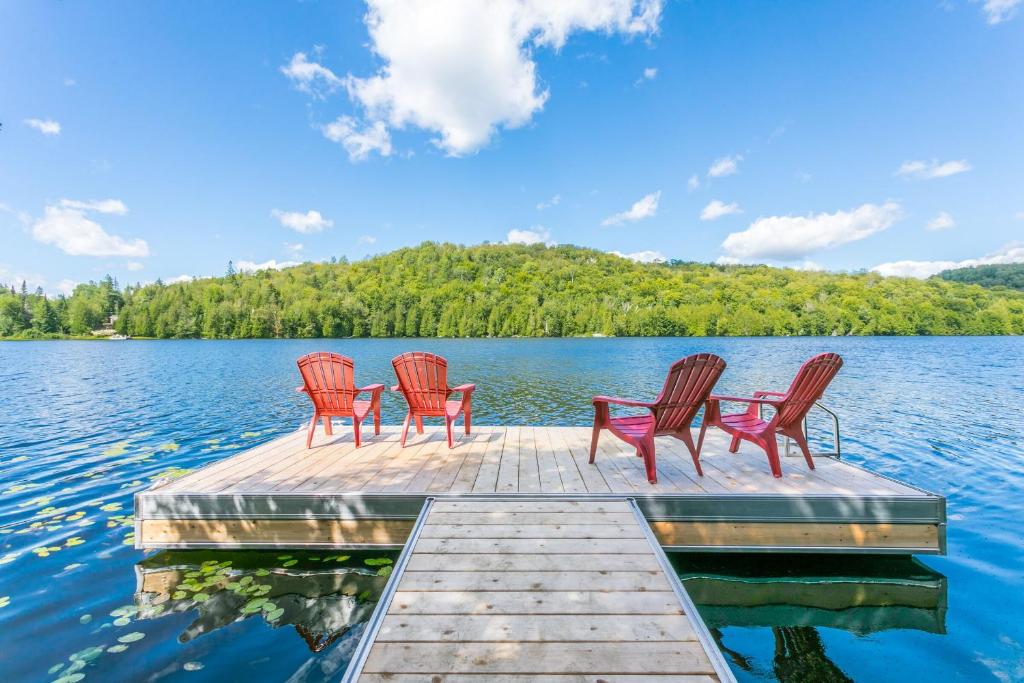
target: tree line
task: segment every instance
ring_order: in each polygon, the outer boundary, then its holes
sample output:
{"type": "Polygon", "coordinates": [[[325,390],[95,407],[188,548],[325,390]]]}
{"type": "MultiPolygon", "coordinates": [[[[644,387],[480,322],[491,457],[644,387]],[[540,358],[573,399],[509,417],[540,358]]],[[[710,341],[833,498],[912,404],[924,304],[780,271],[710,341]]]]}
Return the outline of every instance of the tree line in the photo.
{"type": "Polygon", "coordinates": [[[119,287],[113,278],[78,285],[71,296],[52,298],[13,287],[0,288],[0,337],[28,337],[87,334],[116,313],[116,331],[137,337],[174,338],[444,337],[643,336],[890,335],[1000,335],[1024,333],[1024,292],[997,290],[941,279],[888,278],[872,273],[845,274],[801,271],[763,266],[731,266],[675,261],[664,264],[641,264],[603,252],[565,245],[555,247],[487,244],[469,247],[428,242],[357,262],[308,263],[286,269],[239,273],[229,266],[226,276],[172,284],[119,287]]]}

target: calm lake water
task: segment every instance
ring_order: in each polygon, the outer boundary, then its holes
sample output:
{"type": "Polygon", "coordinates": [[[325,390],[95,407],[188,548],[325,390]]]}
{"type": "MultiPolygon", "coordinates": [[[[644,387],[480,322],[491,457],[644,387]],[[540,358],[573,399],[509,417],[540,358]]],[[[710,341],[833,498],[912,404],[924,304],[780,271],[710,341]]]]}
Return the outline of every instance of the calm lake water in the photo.
{"type": "MultiPolygon", "coordinates": [[[[669,363],[691,352],[714,351],[729,362],[718,390],[744,396],[757,389],[784,389],[802,360],[818,351],[838,351],[846,364],[825,399],[842,417],[844,458],[949,497],[948,556],[911,559],[789,556],[675,556],[673,560],[740,680],[1024,680],[1024,338],[803,338],[775,339],[399,340],[38,342],[0,343],[0,670],[5,681],[236,680],[309,681],[338,679],[396,556],[388,553],[210,552],[143,553],[132,548],[132,495],[157,477],[187,470],[273,438],[309,418],[307,400],[296,392],[295,357],[313,350],[334,350],[355,357],[358,382],[391,382],[390,358],[403,350],[432,350],[448,357],[452,382],[476,381],[475,423],[586,424],[592,419],[589,397],[599,393],[653,397],[669,363]]],[[[385,397],[385,422],[396,423],[404,416],[399,398],[385,397]]]]}

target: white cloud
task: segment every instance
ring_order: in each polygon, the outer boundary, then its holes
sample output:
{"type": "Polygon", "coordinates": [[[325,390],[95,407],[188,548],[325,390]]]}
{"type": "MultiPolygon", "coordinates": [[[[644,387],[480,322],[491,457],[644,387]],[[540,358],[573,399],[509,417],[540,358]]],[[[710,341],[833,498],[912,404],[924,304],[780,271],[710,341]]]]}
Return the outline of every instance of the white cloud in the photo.
{"type": "Polygon", "coordinates": [[[539,87],[533,50],[543,48],[560,49],[573,32],[593,31],[630,36],[656,33],[663,0],[576,0],[572,2],[540,2],[536,0],[454,1],[419,0],[368,0],[369,9],[365,18],[374,54],[384,62],[376,74],[365,78],[350,76],[345,80],[350,97],[362,107],[370,120],[398,128],[412,126],[437,133],[434,143],[452,156],[471,154],[487,144],[499,128],[516,128],[527,124],[546,102],[550,92],[539,87]]]}
{"type": "Polygon", "coordinates": [[[689,192],[692,192],[700,187],[700,180],[698,175],[694,174],[687,180],[687,188],[689,192]]]}
{"type": "Polygon", "coordinates": [[[293,255],[297,255],[304,250],[304,245],[301,243],[291,243],[285,242],[284,246],[287,251],[292,252],[293,255]]]}
{"type": "Polygon", "coordinates": [[[370,235],[362,235],[358,237],[357,242],[359,244],[367,244],[371,245],[377,243],[377,237],[370,235]]]}
{"type": "Polygon", "coordinates": [[[107,233],[102,226],[86,216],[89,211],[123,215],[128,210],[120,200],[107,200],[86,202],[62,199],[57,206],[45,206],[44,215],[32,225],[32,235],[37,241],[56,246],[69,255],[143,257],[149,254],[148,244],[141,238],[128,239],[107,233]]]}
{"type": "Polygon", "coordinates": [[[971,170],[971,165],[965,160],[954,160],[943,162],[934,159],[930,161],[919,160],[905,161],[896,172],[896,175],[912,177],[920,179],[931,179],[951,176],[971,170]]]}
{"type": "Polygon", "coordinates": [[[54,136],[61,134],[61,124],[55,120],[49,119],[28,118],[23,121],[26,125],[37,130],[47,136],[54,136]]]}
{"type": "Polygon", "coordinates": [[[138,271],[144,269],[144,264],[140,262],[134,261],[130,261],[126,263],[126,268],[130,271],[138,271]]]}
{"type": "Polygon", "coordinates": [[[246,272],[253,273],[262,270],[270,270],[268,269],[279,270],[300,264],[296,261],[283,261],[279,262],[273,259],[261,263],[257,263],[250,261],[243,260],[235,262],[234,265],[237,272],[246,272]]]}
{"type": "Polygon", "coordinates": [[[871,270],[885,276],[911,277],[923,279],[948,269],[970,267],[985,265],[1015,263],[1024,263],[1024,246],[1014,244],[1010,244],[995,252],[981,257],[959,261],[923,261],[907,260],[885,263],[876,266],[871,270]]]}
{"type": "Polygon", "coordinates": [[[298,90],[314,96],[322,98],[343,85],[344,81],[327,68],[318,63],[308,61],[306,53],[296,52],[287,65],[280,67],[280,71],[292,81],[298,90]]]}
{"type": "Polygon", "coordinates": [[[734,174],[738,172],[738,163],[743,160],[743,155],[734,155],[720,158],[714,161],[707,171],[708,177],[722,177],[734,174]]]}
{"type": "Polygon", "coordinates": [[[382,156],[390,156],[393,152],[389,133],[385,124],[381,120],[370,123],[360,129],[357,121],[350,116],[341,116],[333,122],[323,127],[322,132],[329,140],[342,144],[347,152],[351,161],[361,161],[366,159],[371,153],[376,151],[382,156]]]}
{"type": "Polygon", "coordinates": [[[1013,17],[1017,8],[1020,4],[1022,0],[985,0],[982,8],[987,21],[991,25],[996,25],[1013,17]]]}
{"type": "Polygon", "coordinates": [[[952,228],[956,225],[955,221],[951,215],[945,211],[941,211],[936,217],[927,222],[926,229],[933,231],[943,230],[952,228]]]}
{"type": "Polygon", "coordinates": [[[551,207],[556,206],[560,203],[561,199],[560,194],[556,194],[548,200],[541,202],[536,205],[537,210],[544,210],[551,207]]]}
{"type": "Polygon", "coordinates": [[[728,204],[716,199],[711,201],[705,206],[700,215],[700,219],[704,221],[710,221],[725,216],[733,214],[743,213],[736,202],[728,204]]]}
{"type": "Polygon", "coordinates": [[[609,252],[617,256],[642,263],[661,263],[668,260],[661,252],[652,250],[646,250],[632,253],[625,253],[617,251],[609,252]]]}
{"type": "Polygon", "coordinates": [[[654,67],[648,67],[643,70],[642,75],[635,83],[637,85],[641,85],[643,82],[653,80],[657,77],[658,69],[654,67]]]}
{"type": "Polygon", "coordinates": [[[198,278],[194,276],[186,274],[182,274],[174,277],[169,278],[162,281],[166,284],[173,284],[185,282],[190,282],[198,278]]]}
{"type": "Polygon", "coordinates": [[[866,204],[850,211],[838,211],[834,213],[809,214],[805,216],[775,216],[758,218],[745,231],[730,233],[721,245],[727,255],[739,259],[766,259],[795,260],[812,253],[862,239],[888,228],[901,217],[901,208],[899,204],[889,201],[882,205],[866,204]]]}
{"type": "Polygon", "coordinates": [[[123,215],[127,214],[128,210],[125,204],[120,200],[114,199],[82,201],[78,200],[61,199],[58,204],[64,208],[86,211],[93,211],[106,214],[123,215]]]}
{"type": "Polygon", "coordinates": [[[608,226],[618,225],[628,222],[633,222],[656,215],[661,192],[657,191],[646,195],[635,203],[626,211],[615,214],[603,220],[601,225],[608,226]]]}
{"type": "Polygon", "coordinates": [[[529,245],[542,243],[548,246],[553,246],[557,243],[552,240],[550,231],[542,226],[538,225],[526,230],[513,229],[508,232],[507,237],[507,243],[512,244],[520,244],[529,245]]]}
{"type": "Polygon", "coordinates": [[[297,212],[289,212],[273,209],[270,214],[279,220],[282,226],[304,234],[316,233],[333,226],[333,220],[324,218],[319,211],[310,210],[305,213],[297,212]]]}
{"type": "Polygon", "coordinates": [[[57,292],[69,298],[79,283],[69,279],[63,279],[57,283],[56,288],[57,292]]]}

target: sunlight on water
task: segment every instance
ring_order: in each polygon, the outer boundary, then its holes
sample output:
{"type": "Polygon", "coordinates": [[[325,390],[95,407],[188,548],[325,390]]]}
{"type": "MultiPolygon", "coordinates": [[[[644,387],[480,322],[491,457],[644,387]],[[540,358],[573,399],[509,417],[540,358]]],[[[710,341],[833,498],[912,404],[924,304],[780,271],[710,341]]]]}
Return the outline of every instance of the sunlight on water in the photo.
{"type": "MultiPolygon", "coordinates": [[[[656,394],[668,363],[689,353],[710,350],[730,363],[718,388],[725,394],[784,388],[803,359],[824,349],[842,353],[846,363],[825,400],[842,418],[844,458],[949,497],[949,556],[910,565],[843,564],[850,580],[837,580],[834,565],[815,558],[787,557],[760,578],[782,585],[773,604],[720,604],[713,586],[752,582],[747,563],[764,564],[764,557],[711,566],[677,561],[686,581],[704,580],[703,606],[740,678],[801,680],[801,663],[814,663],[825,680],[886,680],[925,677],[941,680],[1018,680],[1024,677],[1023,544],[1019,533],[1024,485],[1024,340],[1013,338],[825,338],[817,339],[393,340],[0,343],[0,384],[4,396],[0,438],[0,663],[6,680],[125,680],[228,680],[248,677],[302,681],[336,679],[345,666],[395,555],[378,553],[208,552],[142,553],[133,549],[132,493],[297,428],[310,414],[304,398],[292,390],[299,382],[293,359],[311,350],[334,350],[355,357],[357,381],[391,383],[390,357],[411,349],[431,350],[449,357],[452,384],[475,381],[474,422],[478,424],[587,424],[592,417],[589,398],[598,393],[643,397],[656,394]],[[816,593],[782,575],[826,580],[833,588],[816,593]],[[835,593],[862,595],[857,604],[834,603],[835,593]]],[[[385,396],[385,423],[398,423],[403,415],[401,401],[385,396]]]]}

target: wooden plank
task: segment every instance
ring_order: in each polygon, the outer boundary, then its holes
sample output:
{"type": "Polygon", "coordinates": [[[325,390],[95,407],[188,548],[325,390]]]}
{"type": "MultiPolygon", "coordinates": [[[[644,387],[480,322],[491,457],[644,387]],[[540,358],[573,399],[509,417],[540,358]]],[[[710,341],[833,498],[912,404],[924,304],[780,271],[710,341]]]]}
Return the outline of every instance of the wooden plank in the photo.
{"type": "MultiPolygon", "coordinates": [[[[561,469],[557,460],[555,452],[551,442],[550,429],[542,427],[533,428],[534,444],[538,466],[541,490],[550,493],[562,493],[569,490],[563,481],[561,469]]],[[[579,487],[572,490],[578,491],[579,487]]]]}
{"type": "Polygon", "coordinates": [[[400,453],[400,432],[396,429],[393,433],[390,428],[385,433],[382,427],[383,441],[374,443],[368,447],[359,449],[359,453],[351,460],[330,462],[299,486],[295,486],[290,490],[303,492],[336,491],[355,491],[361,489],[378,471],[400,453]]]}
{"type": "Polygon", "coordinates": [[[697,640],[693,628],[689,621],[673,615],[600,615],[582,619],[574,615],[531,614],[527,615],[425,615],[412,618],[405,615],[388,615],[384,620],[376,642],[566,642],[660,642],[697,640]]]}
{"type": "Polygon", "coordinates": [[[473,473],[465,490],[470,490],[483,454],[486,450],[490,439],[493,433],[490,428],[477,428],[472,435],[468,436],[463,435],[460,440],[465,446],[454,450],[459,451],[460,457],[446,460],[446,464],[426,489],[432,492],[446,492],[452,490],[460,474],[464,469],[473,473]]]}
{"type": "Polygon", "coordinates": [[[628,513],[630,509],[626,503],[620,500],[599,501],[595,500],[575,500],[571,501],[551,500],[473,500],[467,499],[451,500],[439,499],[434,504],[431,514],[439,512],[466,513],[521,512],[585,512],[593,514],[608,512],[628,513]]]}
{"type": "Polygon", "coordinates": [[[369,481],[363,487],[363,491],[401,491],[441,448],[447,448],[446,435],[443,430],[434,429],[425,431],[414,440],[410,438],[405,448],[401,448],[395,456],[369,481]]]}
{"type": "Polygon", "coordinates": [[[929,524],[774,523],[748,522],[656,521],[649,524],[662,545],[671,546],[813,547],[886,548],[916,548],[934,550],[939,548],[938,525],[929,524]]]}
{"type": "MultiPolygon", "coordinates": [[[[589,524],[593,525],[616,524],[635,524],[635,516],[630,512],[605,512],[598,514],[587,512],[514,512],[500,511],[468,513],[462,512],[439,512],[435,507],[426,523],[429,526],[445,524],[496,524],[500,525],[515,524],[589,524]]],[[[439,501],[436,505],[442,505],[439,501]]]]}
{"type": "MultiPolygon", "coordinates": [[[[488,427],[481,444],[468,454],[449,489],[450,492],[464,493],[472,491],[477,480],[482,473],[485,460],[489,454],[496,448],[500,449],[504,436],[504,429],[495,427],[488,427]]],[[[495,479],[497,475],[496,465],[492,470],[495,479]]],[[[493,491],[493,483],[492,481],[490,490],[493,491]]]]}
{"type": "Polygon", "coordinates": [[[244,545],[254,547],[276,547],[290,545],[341,546],[353,544],[403,545],[415,521],[409,520],[352,520],[330,519],[293,520],[285,519],[243,520],[140,520],[140,536],[143,547],[168,546],[183,544],[222,544],[226,546],[244,545]]]}
{"type": "Polygon", "coordinates": [[[542,490],[534,436],[535,428],[527,426],[518,428],[519,437],[518,454],[519,461],[518,470],[518,491],[524,493],[538,492],[542,490]]]}
{"type": "Polygon", "coordinates": [[[512,426],[507,428],[500,459],[499,469],[497,478],[495,491],[501,493],[513,493],[519,491],[519,469],[520,465],[519,446],[521,428],[512,426]]]}
{"type": "Polygon", "coordinates": [[[425,572],[407,571],[400,585],[404,591],[561,591],[584,589],[594,591],[624,591],[669,590],[668,582],[661,571],[549,571],[545,572],[513,571],[465,571],[425,572]]]}
{"type": "Polygon", "coordinates": [[[490,553],[482,554],[434,554],[416,551],[410,558],[408,571],[442,572],[463,571],[496,571],[551,572],[571,572],[574,568],[585,569],[599,566],[604,571],[656,571],[661,569],[654,556],[649,553],[641,554],[604,554],[582,555],[566,553],[557,555],[543,554],[526,554],[504,555],[490,553]]]}
{"type": "MultiPolygon", "coordinates": [[[[456,674],[446,673],[434,675],[429,678],[430,683],[594,683],[598,681],[602,683],[716,683],[720,680],[716,675],[694,674],[671,674],[665,675],[649,674],[600,674],[597,678],[589,674],[548,674],[540,675],[528,674],[460,673],[456,674]]],[[[424,683],[424,674],[384,673],[386,674],[364,673],[359,678],[360,683],[424,683]]]]}
{"type": "MultiPolygon", "coordinates": [[[[589,446],[580,444],[576,437],[570,438],[570,434],[576,432],[575,428],[555,427],[548,430],[551,437],[552,445],[556,452],[556,458],[560,458],[560,468],[564,460],[566,470],[574,470],[582,484],[582,491],[594,493],[610,492],[610,488],[598,468],[589,464],[589,446]]],[[[576,481],[570,472],[568,479],[563,471],[563,481],[576,481]]],[[[577,486],[566,485],[566,491],[579,490],[577,486]]]]}
{"type": "Polygon", "coordinates": [[[481,460],[480,466],[476,477],[473,481],[471,489],[473,492],[490,493],[496,491],[500,468],[500,464],[504,447],[504,443],[507,437],[507,428],[496,428],[496,436],[489,444],[481,460]]]}
{"type": "Polygon", "coordinates": [[[510,614],[637,615],[655,614],[676,615],[684,613],[675,595],[672,591],[647,592],[602,592],[596,591],[528,592],[416,592],[404,591],[399,584],[388,614],[414,615],[441,614],[480,614],[487,615],[510,614]]]}
{"type": "Polygon", "coordinates": [[[625,539],[612,541],[608,539],[451,539],[421,538],[417,545],[416,550],[426,553],[469,554],[484,554],[488,553],[507,554],[632,554],[650,552],[646,539],[625,539]]]}
{"type": "Polygon", "coordinates": [[[466,523],[446,524],[425,524],[420,537],[426,539],[561,539],[642,539],[646,537],[633,519],[632,523],[618,524],[475,524],[476,516],[467,518],[466,523]]]}
{"type": "Polygon", "coordinates": [[[264,462],[264,458],[284,451],[292,446],[292,442],[301,442],[304,446],[304,440],[300,433],[292,432],[253,449],[236,454],[223,460],[212,463],[163,487],[161,491],[165,493],[175,491],[204,492],[221,487],[224,481],[234,481],[244,477],[255,467],[264,462]]]}
{"type": "Polygon", "coordinates": [[[368,673],[402,673],[435,674],[439,672],[496,674],[507,673],[524,673],[539,675],[570,673],[599,675],[637,673],[692,674],[710,674],[714,673],[700,644],[692,641],[666,643],[632,643],[628,648],[610,648],[602,644],[568,643],[510,643],[505,648],[482,643],[382,643],[371,650],[364,669],[368,673]]]}

